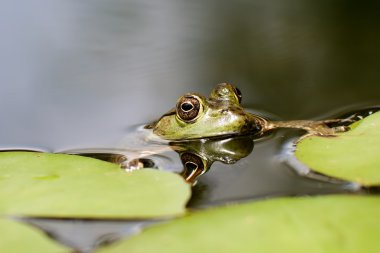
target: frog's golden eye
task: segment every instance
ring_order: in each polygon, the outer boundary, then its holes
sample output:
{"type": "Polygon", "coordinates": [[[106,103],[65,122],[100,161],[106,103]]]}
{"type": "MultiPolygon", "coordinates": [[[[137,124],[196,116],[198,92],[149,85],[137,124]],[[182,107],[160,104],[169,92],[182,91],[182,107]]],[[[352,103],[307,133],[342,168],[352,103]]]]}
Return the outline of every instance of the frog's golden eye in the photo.
{"type": "Polygon", "coordinates": [[[198,97],[189,95],[184,95],[186,96],[181,97],[177,103],[176,108],[176,113],[179,118],[184,121],[189,122],[190,122],[196,119],[202,109],[202,105],[198,97]]]}
{"type": "Polygon", "coordinates": [[[241,103],[242,99],[242,94],[240,90],[236,87],[234,87],[234,92],[238,99],[238,102],[241,103]]]}

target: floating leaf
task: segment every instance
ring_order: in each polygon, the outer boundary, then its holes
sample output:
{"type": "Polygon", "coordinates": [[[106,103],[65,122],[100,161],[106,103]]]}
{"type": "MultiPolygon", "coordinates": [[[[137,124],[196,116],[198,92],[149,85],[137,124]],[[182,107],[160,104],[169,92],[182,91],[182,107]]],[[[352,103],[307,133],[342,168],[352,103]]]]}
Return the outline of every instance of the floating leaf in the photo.
{"type": "Polygon", "coordinates": [[[7,214],[52,217],[101,218],[149,218],[153,217],[178,215],[184,212],[184,207],[190,195],[190,186],[178,175],[171,173],[148,169],[131,172],[125,172],[116,165],[91,158],[71,155],[28,152],[1,152],[0,157],[0,213],[7,214]]]}
{"type": "Polygon", "coordinates": [[[179,253],[209,252],[228,253],[232,252],[299,253],[307,252],[314,253],[354,253],[358,252],[375,253],[380,252],[380,242],[378,238],[380,231],[380,197],[348,196],[324,196],[321,197],[284,198],[213,209],[180,218],[168,223],[149,228],[138,235],[99,250],[97,253],[139,253],[148,252],[179,253]]]}
{"type": "Polygon", "coordinates": [[[338,134],[338,137],[328,137],[312,136],[302,139],[297,145],[295,156],[299,160],[311,169],[317,172],[333,177],[355,182],[365,186],[380,185],[380,161],[379,157],[380,151],[380,111],[354,124],[351,130],[347,132],[338,134]]]}
{"type": "Polygon", "coordinates": [[[70,252],[70,250],[61,245],[54,242],[47,237],[39,230],[25,224],[20,223],[15,221],[0,219],[0,252],[5,253],[23,253],[27,252],[50,253],[57,253],[70,252]]]}

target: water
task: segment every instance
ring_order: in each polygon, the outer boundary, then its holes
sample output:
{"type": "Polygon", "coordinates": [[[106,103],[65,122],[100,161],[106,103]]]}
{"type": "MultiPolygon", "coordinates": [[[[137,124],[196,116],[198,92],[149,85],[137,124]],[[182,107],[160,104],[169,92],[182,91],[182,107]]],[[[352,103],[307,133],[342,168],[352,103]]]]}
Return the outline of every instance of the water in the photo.
{"type": "MultiPolygon", "coordinates": [[[[321,119],[344,112],[380,104],[380,60],[380,29],[380,10],[376,3],[357,3],[353,1],[248,1],[244,0],[228,1],[129,0],[91,1],[37,0],[20,3],[5,0],[0,11],[0,116],[0,148],[29,148],[50,151],[89,148],[114,148],[137,126],[150,122],[174,106],[178,97],[186,92],[197,92],[207,95],[217,82],[230,82],[238,86],[243,94],[244,107],[270,112],[280,119],[321,119]]],[[[208,173],[202,176],[194,188],[194,195],[189,204],[189,208],[200,208],[230,202],[284,195],[324,194],[345,191],[341,185],[297,176],[281,158],[282,147],[290,139],[301,134],[295,130],[281,130],[267,140],[255,143],[252,154],[230,166],[216,161],[208,173]]],[[[104,227],[83,231],[78,229],[87,226],[80,222],[64,221],[66,225],[58,225],[52,230],[65,236],[77,228],[75,247],[86,249],[96,241],[88,233],[108,233],[104,227]]]]}

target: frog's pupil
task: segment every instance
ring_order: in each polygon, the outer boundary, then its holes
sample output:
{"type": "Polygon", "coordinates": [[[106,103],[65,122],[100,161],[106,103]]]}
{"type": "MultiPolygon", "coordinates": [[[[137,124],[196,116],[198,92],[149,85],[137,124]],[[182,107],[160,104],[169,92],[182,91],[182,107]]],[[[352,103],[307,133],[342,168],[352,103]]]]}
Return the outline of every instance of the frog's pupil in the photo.
{"type": "Polygon", "coordinates": [[[190,103],[186,102],[181,105],[181,109],[185,112],[187,112],[193,109],[195,107],[190,103]]]}

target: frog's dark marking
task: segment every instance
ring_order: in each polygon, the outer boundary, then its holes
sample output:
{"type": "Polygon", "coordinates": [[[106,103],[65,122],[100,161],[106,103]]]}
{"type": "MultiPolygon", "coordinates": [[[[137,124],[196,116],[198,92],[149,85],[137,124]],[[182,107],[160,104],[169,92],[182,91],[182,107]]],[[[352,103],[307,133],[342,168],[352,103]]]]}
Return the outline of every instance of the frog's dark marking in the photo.
{"type": "Polygon", "coordinates": [[[238,97],[238,101],[240,105],[242,101],[242,94],[240,90],[241,89],[236,88],[238,87],[233,87],[236,95],[238,97]]]}

